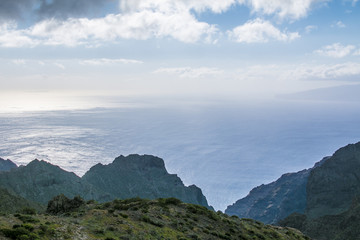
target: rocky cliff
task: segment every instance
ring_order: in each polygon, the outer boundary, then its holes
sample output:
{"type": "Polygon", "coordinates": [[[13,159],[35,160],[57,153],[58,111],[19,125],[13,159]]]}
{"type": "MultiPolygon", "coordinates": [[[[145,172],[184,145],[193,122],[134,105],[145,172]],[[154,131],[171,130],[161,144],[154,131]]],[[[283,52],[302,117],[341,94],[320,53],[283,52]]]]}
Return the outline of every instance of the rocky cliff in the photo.
{"type": "Polygon", "coordinates": [[[360,240],[360,199],[355,198],[352,203],[349,209],[344,212],[340,214],[332,215],[327,215],[316,218],[310,218],[304,214],[293,214],[289,216],[283,220],[278,223],[284,227],[290,227],[298,229],[307,235],[314,239],[321,240],[360,240]]]}
{"type": "Polygon", "coordinates": [[[0,159],[0,172],[10,171],[12,169],[17,167],[17,165],[10,160],[5,160],[1,158],[0,159]]]}
{"type": "Polygon", "coordinates": [[[34,160],[27,165],[19,167],[9,172],[2,172],[0,175],[0,186],[26,199],[45,204],[56,195],[63,194],[71,198],[78,195],[88,200],[93,199],[100,202],[109,201],[117,198],[122,199],[136,197],[152,199],[170,197],[175,197],[185,202],[197,204],[210,208],[205,197],[199,188],[193,185],[188,187],[184,186],[180,178],[173,174],[169,174],[166,170],[163,160],[157,157],[146,155],[131,155],[127,157],[121,156],[115,159],[113,163],[106,165],[98,164],[93,167],[81,178],[70,172],[64,170],[45,161],[34,160]]]}
{"type": "Polygon", "coordinates": [[[126,157],[120,156],[114,160],[112,164],[106,165],[98,164],[93,167],[83,176],[83,180],[109,193],[112,199],[117,198],[125,199],[126,198],[138,197],[150,199],[174,197],[188,203],[198,204],[204,206],[209,207],[207,201],[200,188],[193,185],[186,187],[181,180],[176,174],[169,174],[165,168],[164,161],[160,158],[149,155],[138,155],[134,154],[126,157]]]}
{"type": "Polygon", "coordinates": [[[360,143],[350,144],[338,150],[320,166],[311,171],[308,179],[307,188],[307,204],[305,214],[293,214],[281,221],[279,225],[297,228],[304,232],[314,239],[324,240],[331,239],[360,239],[360,232],[359,228],[360,220],[360,176],[359,172],[360,166],[360,143]]]}
{"type": "Polygon", "coordinates": [[[249,194],[244,198],[239,200],[232,205],[227,207],[225,211],[228,215],[235,215],[239,217],[255,219],[269,224],[273,224],[295,212],[304,213],[306,206],[306,187],[309,175],[312,170],[313,169],[321,165],[327,158],[325,158],[312,168],[294,173],[288,173],[283,175],[275,181],[269,184],[259,186],[251,190],[249,194]]]}
{"type": "Polygon", "coordinates": [[[355,144],[350,144],[336,151],[331,158],[327,159],[321,166],[313,170],[310,174],[307,185],[307,204],[306,213],[309,218],[316,218],[321,216],[338,214],[348,210],[354,198],[360,195],[360,142],[355,144]]]}

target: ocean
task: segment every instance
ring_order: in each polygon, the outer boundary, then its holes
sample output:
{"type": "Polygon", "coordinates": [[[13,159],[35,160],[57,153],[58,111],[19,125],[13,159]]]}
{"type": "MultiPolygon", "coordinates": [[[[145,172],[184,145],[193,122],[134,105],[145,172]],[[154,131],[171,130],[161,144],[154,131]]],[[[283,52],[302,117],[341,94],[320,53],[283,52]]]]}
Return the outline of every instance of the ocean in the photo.
{"type": "Polygon", "coordinates": [[[117,107],[74,110],[61,110],[51,111],[0,113],[0,157],[10,159],[19,165],[28,163],[36,158],[48,161],[81,176],[92,166],[100,162],[104,164],[112,162],[115,157],[132,153],[156,155],[164,159],[168,173],[176,173],[186,185],[195,184],[201,188],[209,203],[217,209],[224,210],[228,205],[245,196],[253,187],[276,180],[284,173],[297,171],[311,167],[325,156],[331,155],[337,149],[349,143],[360,141],[360,104],[356,102],[320,102],[275,100],[264,102],[234,102],[226,101],[174,103],[164,104],[132,104],[117,107]]]}

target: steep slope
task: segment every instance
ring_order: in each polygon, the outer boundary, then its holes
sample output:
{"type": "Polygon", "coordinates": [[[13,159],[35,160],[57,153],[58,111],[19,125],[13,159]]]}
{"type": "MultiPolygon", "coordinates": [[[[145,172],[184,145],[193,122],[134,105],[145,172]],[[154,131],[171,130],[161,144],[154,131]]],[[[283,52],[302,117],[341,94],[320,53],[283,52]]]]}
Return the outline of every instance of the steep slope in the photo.
{"type": "Polygon", "coordinates": [[[17,165],[10,160],[5,160],[1,158],[0,159],[0,172],[10,171],[11,169],[16,168],[17,168],[17,165]]]}
{"type": "Polygon", "coordinates": [[[273,224],[295,212],[302,213],[305,211],[306,205],[306,187],[309,175],[311,171],[321,165],[328,158],[324,158],[323,160],[315,164],[314,168],[300,171],[296,173],[288,173],[283,175],[278,179],[270,184],[262,185],[251,190],[249,194],[244,198],[239,200],[232,205],[227,207],[225,213],[229,215],[235,215],[244,218],[252,218],[269,224],[273,224]]]}
{"type": "Polygon", "coordinates": [[[327,215],[313,219],[308,217],[304,214],[295,214],[291,215],[278,223],[282,226],[287,227],[291,227],[296,228],[315,239],[320,240],[326,240],[330,239],[335,240],[360,240],[360,199],[354,199],[353,203],[348,210],[340,214],[336,215],[327,215]]]}
{"type": "Polygon", "coordinates": [[[360,143],[350,144],[336,151],[333,156],[326,160],[324,164],[315,169],[310,173],[307,185],[307,205],[305,214],[293,214],[281,221],[279,225],[298,228],[306,233],[311,237],[321,240],[330,239],[347,239],[352,240],[360,239],[360,230],[358,226],[360,225],[360,176],[359,172],[360,166],[360,143]]]}
{"type": "Polygon", "coordinates": [[[32,208],[39,211],[44,210],[44,207],[39,204],[31,202],[21,197],[11,193],[7,190],[6,189],[0,188],[0,213],[13,213],[17,211],[19,211],[25,208],[32,208]]]}
{"type": "Polygon", "coordinates": [[[68,172],[58,167],[44,161],[34,160],[27,165],[16,168],[9,172],[4,172],[0,174],[0,186],[28,200],[46,204],[50,199],[59,194],[62,193],[70,197],[72,197],[79,194],[88,199],[95,198],[99,198],[99,191],[95,190],[93,186],[82,182],[80,178],[73,173],[68,172]]]}
{"type": "Polygon", "coordinates": [[[177,198],[185,202],[197,204],[204,206],[209,207],[207,201],[200,188],[193,185],[186,187],[178,176],[174,174],[169,174],[165,168],[164,161],[160,158],[149,155],[138,155],[134,154],[126,157],[122,156],[117,157],[111,164],[107,165],[98,164],[93,167],[83,176],[83,180],[109,193],[112,199],[118,198],[122,199],[136,197],[151,199],[173,197],[177,198]]]}
{"type": "Polygon", "coordinates": [[[350,144],[336,151],[331,158],[327,159],[327,161],[319,167],[312,171],[309,177],[307,185],[307,202],[306,215],[310,218],[315,218],[326,215],[333,215],[341,213],[349,209],[353,200],[356,196],[360,196],[360,142],[355,144],[350,144]]]}
{"type": "Polygon", "coordinates": [[[249,219],[240,219],[236,217],[230,217],[220,212],[216,213],[201,206],[183,203],[174,198],[153,200],[136,199],[118,200],[102,204],[89,203],[81,206],[77,209],[71,209],[62,215],[44,215],[28,216],[24,215],[0,216],[0,239],[7,239],[11,237],[21,239],[101,239],[147,239],[151,240],[162,239],[177,240],[206,239],[213,240],[217,239],[240,240],[254,239],[283,240],[310,240],[305,235],[294,229],[271,226],[249,219]]]}

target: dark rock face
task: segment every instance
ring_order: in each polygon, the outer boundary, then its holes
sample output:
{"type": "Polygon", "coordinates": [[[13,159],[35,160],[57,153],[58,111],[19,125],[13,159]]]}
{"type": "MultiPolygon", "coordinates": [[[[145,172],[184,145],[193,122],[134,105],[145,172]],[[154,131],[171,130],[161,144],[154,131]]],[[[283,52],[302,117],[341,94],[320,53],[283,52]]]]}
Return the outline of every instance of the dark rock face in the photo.
{"type": "Polygon", "coordinates": [[[201,189],[193,185],[188,187],[184,186],[181,180],[177,175],[168,173],[165,168],[164,161],[157,157],[146,155],[142,156],[138,155],[131,155],[127,157],[121,156],[115,159],[113,163],[106,165],[98,164],[94,166],[81,178],[72,173],[44,161],[34,160],[26,166],[22,166],[10,172],[3,172],[0,176],[0,186],[26,199],[45,204],[54,197],[63,193],[67,197],[72,198],[78,195],[87,200],[93,199],[100,202],[110,201],[117,198],[122,199],[136,197],[152,199],[159,198],[175,197],[185,202],[197,204],[210,208],[204,195],[202,194],[201,189]]]}
{"type": "Polygon", "coordinates": [[[1,158],[0,159],[0,172],[5,172],[9,171],[14,168],[17,168],[17,165],[10,160],[5,160],[1,158]]]}
{"type": "Polygon", "coordinates": [[[298,229],[307,235],[314,239],[321,240],[345,240],[343,239],[360,240],[360,203],[359,199],[354,199],[354,200],[349,209],[341,214],[335,215],[328,215],[316,218],[310,218],[303,214],[293,214],[289,216],[283,220],[278,223],[284,227],[290,227],[298,229]]]}
{"type": "Polygon", "coordinates": [[[341,213],[349,209],[353,200],[356,196],[360,196],[360,142],[355,144],[350,144],[336,151],[332,157],[319,167],[312,171],[309,177],[307,185],[307,202],[306,215],[310,218],[315,218],[326,215],[333,215],[341,213]]]}
{"type": "Polygon", "coordinates": [[[235,203],[227,208],[225,212],[229,215],[235,215],[244,218],[251,218],[265,223],[272,224],[294,212],[304,212],[306,205],[306,188],[307,178],[309,174],[309,170],[305,170],[298,172],[285,174],[276,181],[266,185],[262,185],[253,189],[247,197],[239,200],[235,203]]]}
{"type": "Polygon", "coordinates": [[[98,164],[93,167],[83,176],[83,180],[109,193],[112,199],[117,198],[123,199],[137,197],[149,199],[175,197],[187,203],[192,203],[208,207],[207,201],[200,189],[194,185],[186,187],[178,176],[174,174],[169,174],[165,168],[164,161],[160,158],[148,155],[135,155],[121,156],[115,159],[112,164],[106,165],[98,164]]]}
{"type": "Polygon", "coordinates": [[[293,214],[278,223],[282,226],[293,227],[299,229],[314,239],[325,240],[332,239],[336,240],[351,239],[360,239],[360,179],[360,143],[350,144],[338,150],[320,166],[312,170],[309,176],[307,186],[307,204],[305,214],[293,214]]]}
{"type": "MultiPolygon", "coordinates": [[[[259,186],[251,190],[249,194],[244,198],[239,200],[235,203],[227,208],[225,212],[229,215],[235,215],[242,218],[250,218],[270,224],[276,223],[280,220],[295,212],[302,213],[305,211],[306,205],[306,187],[309,174],[313,168],[305,170],[303,170],[296,173],[288,173],[283,175],[277,180],[269,184],[259,186]]],[[[313,167],[315,168],[319,166],[327,159],[325,158],[313,167]]]]}

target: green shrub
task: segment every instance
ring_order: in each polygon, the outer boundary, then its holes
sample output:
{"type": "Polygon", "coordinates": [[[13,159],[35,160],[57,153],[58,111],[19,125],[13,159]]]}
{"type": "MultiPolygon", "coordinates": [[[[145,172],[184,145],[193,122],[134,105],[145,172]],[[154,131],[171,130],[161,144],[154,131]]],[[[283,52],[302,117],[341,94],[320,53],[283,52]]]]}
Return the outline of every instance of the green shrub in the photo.
{"type": "Polygon", "coordinates": [[[34,230],[34,226],[28,223],[26,223],[21,226],[30,231],[32,231],[34,230]]]}
{"type": "Polygon", "coordinates": [[[52,214],[60,214],[69,213],[76,210],[82,206],[85,205],[85,201],[79,196],[76,196],[72,199],[67,198],[65,195],[62,194],[55,197],[51,200],[48,203],[47,209],[46,212],[52,214]]]}
{"type": "Polygon", "coordinates": [[[129,216],[127,214],[123,213],[120,212],[119,215],[124,218],[128,218],[129,216]]]}
{"type": "Polygon", "coordinates": [[[85,203],[88,204],[95,204],[98,203],[94,200],[89,200],[85,203]]]}
{"type": "Polygon", "coordinates": [[[19,239],[19,237],[24,235],[27,236],[30,232],[26,229],[23,227],[18,227],[14,229],[2,229],[0,230],[5,236],[6,237],[13,239],[19,239]]]}
{"type": "Polygon", "coordinates": [[[155,221],[151,219],[146,215],[142,215],[141,220],[142,221],[153,225],[159,227],[163,227],[164,225],[160,222],[155,221]]]}
{"type": "Polygon", "coordinates": [[[95,229],[92,231],[96,234],[97,234],[101,235],[105,233],[106,232],[102,229],[98,228],[99,229],[95,229]]]}
{"type": "Polygon", "coordinates": [[[32,208],[27,207],[22,209],[18,212],[20,213],[30,215],[34,215],[36,214],[36,210],[32,208]]]}
{"type": "Polygon", "coordinates": [[[25,223],[34,223],[39,222],[39,220],[29,215],[16,214],[13,216],[15,216],[20,220],[25,223]]]}
{"type": "Polygon", "coordinates": [[[180,200],[176,198],[173,197],[169,198],[159,198],[158,201],[160,204],[161,205],[180,205],[182,203],[181,200],[180,200]]]}

